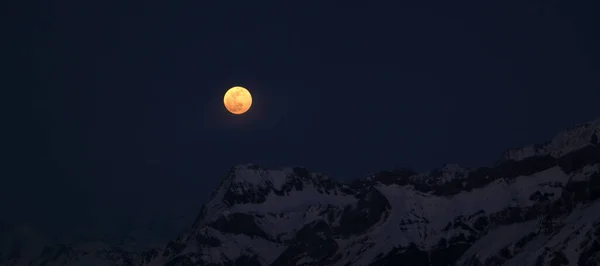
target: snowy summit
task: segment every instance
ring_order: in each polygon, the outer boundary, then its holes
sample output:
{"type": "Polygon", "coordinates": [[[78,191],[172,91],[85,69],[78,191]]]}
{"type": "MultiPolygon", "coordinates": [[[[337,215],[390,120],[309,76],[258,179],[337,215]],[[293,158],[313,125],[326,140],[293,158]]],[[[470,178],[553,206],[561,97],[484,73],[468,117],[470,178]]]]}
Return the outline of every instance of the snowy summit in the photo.
{"type": "Polygon", "coordinates": [[[600,119],[565,130],[548,142],[507,151],[496,165],[472,169],[449,165],[423,173],[415,173],[407,169],[384,171],[350,183],[340,182],[301,167],[273,170],[250,164],[233,167],[201,210],[195,223],[185,234],[161,247],[142,252],[128,252],[112,247],[99,246],[94,248],[75,246],[48,247],[36,255],[18,256],[0,256],[0,265],[95,265],[137,265],[141,266],[160,265],[178,266],[191,265],[309,265],[356,266],[379,265],[513,265],[517,266],[550,265],[600,265],[600,119]]]}

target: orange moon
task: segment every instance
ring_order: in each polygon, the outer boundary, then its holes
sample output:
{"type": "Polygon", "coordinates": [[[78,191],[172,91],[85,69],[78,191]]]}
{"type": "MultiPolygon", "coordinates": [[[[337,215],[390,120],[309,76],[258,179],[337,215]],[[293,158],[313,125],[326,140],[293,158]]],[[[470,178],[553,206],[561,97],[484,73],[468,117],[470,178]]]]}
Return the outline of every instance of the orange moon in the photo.
{"type": "Polygon", "coordinates": [[[236,86],[231,88],[225,93],[223,101],[226,109],[233,114],[239,115],[247,112],[250,108],[252,104],[252,97],[249,91],[241,86],[236,86]]]}

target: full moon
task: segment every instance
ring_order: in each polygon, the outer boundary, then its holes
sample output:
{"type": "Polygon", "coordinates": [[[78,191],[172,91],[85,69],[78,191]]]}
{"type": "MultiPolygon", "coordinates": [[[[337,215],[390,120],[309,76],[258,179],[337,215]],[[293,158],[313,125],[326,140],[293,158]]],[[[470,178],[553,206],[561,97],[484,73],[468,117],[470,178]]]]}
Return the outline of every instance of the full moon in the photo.
{"type": "Polygon", "coordinates": [[[226,109],[233,114],[239,115],[244,113],[248,111],[252,104],[252,97],[249,91],[241,86],[236,86],[231,88],[225,93],[223,101],[226,109]]]}

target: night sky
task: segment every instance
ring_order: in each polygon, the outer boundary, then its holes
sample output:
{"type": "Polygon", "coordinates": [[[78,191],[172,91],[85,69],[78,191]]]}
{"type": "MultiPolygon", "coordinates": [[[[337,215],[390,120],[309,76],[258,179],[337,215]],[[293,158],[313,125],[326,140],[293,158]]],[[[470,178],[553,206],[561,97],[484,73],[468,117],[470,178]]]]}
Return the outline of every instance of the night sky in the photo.
{"type": "Polygon", "coordinates": [[[2,178],[0,207],[9,219],[67,227],[101,217],[123,217],[143,212],[181,210],[193,217],[231,166],[242,163],[255,163],[269,167],[302,166],[346,181],[378,171],[403,166],[423,172],[450,162],[473,167],[493,164],[506,149],[546,140],[564,128],[600,116],[600,20],[597,1],[513,1],[472,1],[460,3],[445,1],[381,6],[363,0],[361,5],[331,3],[311,6],[282,1],[280,5],[218,1],[223,5],[208,5],[203,1],[145,1],[140,3],[101,1],[32,1],[8,8],[12,15],[6,17],[19,41],[9,48],[10,75],[7,119],[3,120],[9,135],[4,146],[10,157],[2,178]],[[226,90],[239,84],[251,90],[255,102],[249,112],[238,117],[227,113],[221,100],[226,90]]]}

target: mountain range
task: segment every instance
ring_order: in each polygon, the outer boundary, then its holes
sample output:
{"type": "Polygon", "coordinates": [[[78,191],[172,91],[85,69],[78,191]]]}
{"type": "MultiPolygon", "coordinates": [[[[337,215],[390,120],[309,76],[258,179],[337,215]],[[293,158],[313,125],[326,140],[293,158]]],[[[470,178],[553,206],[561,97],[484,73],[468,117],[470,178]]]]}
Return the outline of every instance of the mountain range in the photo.
{"type": "Polygon", "coordinates": [[[387,170],[350,182],[339,181],[301,167],[267,169],[255,164],[239,165],[231,168],[199,212],[193,225],[178,237],[159,247],[138,251],[100,242],[48,245],[33,249],[18,245],[10,245],[0,251],[0,266],[38,265],[43,266],[99,265],[139,266],[246,265],[250,266],[327,265],[343,266],[392,265],[431,266],[454,265],[516,265],[520,266],[557,265],[600,266],[600,118],[562,131],[549,141],[506,151],[494,165],[476,168],[448,165],[422,173],[406,169],[387,170]]]}

